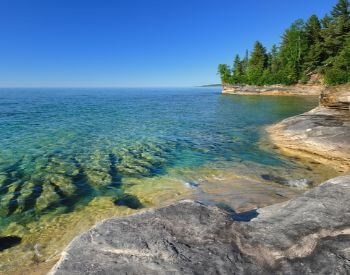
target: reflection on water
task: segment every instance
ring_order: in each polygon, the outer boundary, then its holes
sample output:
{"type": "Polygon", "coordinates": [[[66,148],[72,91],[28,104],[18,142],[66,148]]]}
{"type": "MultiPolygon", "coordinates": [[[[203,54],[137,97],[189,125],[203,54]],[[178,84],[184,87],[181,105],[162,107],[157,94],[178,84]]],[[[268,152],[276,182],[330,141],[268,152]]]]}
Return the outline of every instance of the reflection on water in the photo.
{"type": "MultiPolygon", "coordinates": [[[[289,177],[296,175],[311,177],[311,172],[304,167],[262,148],[259,144],[262,126],[310,109],[317,103],[315,98],[244,96],[221,96],[218,89],[205,89],[0,89],[0,236],[13,236],[22,240],[0,253],[0,271],[32,263],[39,263],[57,256],[64,245],[72,239],[77,232],[81,232],[103,218],[133,213],[138,209],[166,203],[187,196],[201,186],[183,183],[194,182],[223,170],[257,179],[268,170],[289,177]]],[[[218,183],[216,190],[221,190],[218,183]]],[[[202,189],[205,193],[205,183],[202,189]]]]}

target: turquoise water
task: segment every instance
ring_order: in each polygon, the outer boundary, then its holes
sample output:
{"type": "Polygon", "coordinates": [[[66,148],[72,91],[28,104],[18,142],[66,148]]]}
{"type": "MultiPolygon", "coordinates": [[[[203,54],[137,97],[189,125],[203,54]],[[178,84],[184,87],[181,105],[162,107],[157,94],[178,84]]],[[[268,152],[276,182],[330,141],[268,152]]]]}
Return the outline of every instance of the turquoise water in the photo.
{"type": "MultiPolygon", "coordinates": [[[[99,196],[114,196],[123,205],[123,194],[128,187],[122,185],[133,180],[152,177],[166,174],[169,169],[199,167],[209,163],[218,167],[223,163],[249,161],[265,165],[286,167],[296,165],[271,152],[260,149],[258,144],[261,134],[261,127],[275,122],[286,117],[306,111],[315,105],[315,100],[295,97],[223,96],[218,88],[142,89],[0,89],[0,227],[4,228],[13,220],[22,225],[47,213],[63,214],[67,213],[99,196]]],[[[142,204],[135,196],[131,201],[130,208],[142,204]]]]}
{"type": "MultiPolygon", "coordinates": [[[[193,189],[198,184],[190,181],[225,170],[245,173],[260,175],[271,169],[283,174],[294,174],[297,164],[273,151],[260,146],[264,126],[310,109],[316,105],[316,98],[253,96],[223,96],[218,88],[140,89],[0,89],[0,247],[0,273],[28,274],[28,270],[38,269],[37,265],[57,258],[61,250],[78,233],[88,228],[101,219],[113,216],[130,214],[137,209],[160,204],[164,201],[175,200],[193,189]],[[12,244],[1,236],[15,236],[12,244]]],[[[215,193],[221,193],[220,179],[208,187],[217,186],[215,193]]]]}

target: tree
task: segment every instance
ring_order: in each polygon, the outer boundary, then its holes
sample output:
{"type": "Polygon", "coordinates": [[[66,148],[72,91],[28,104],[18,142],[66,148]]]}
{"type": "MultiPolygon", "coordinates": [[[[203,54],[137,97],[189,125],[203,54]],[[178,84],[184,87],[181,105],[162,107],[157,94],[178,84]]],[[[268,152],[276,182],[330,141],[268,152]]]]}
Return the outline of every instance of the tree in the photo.
{"type": "Polygon", "coordinates": [[[345,45],[341,52],[340,53],[335,59],[332,67],[327,69],[325,73],[325,80],[327,84],[332,85],[341,84],[345,83],[350,82],[350,34],[349,34],[346,40],[345,45]]]}
{"type": "Polygon", "coordinates": [[[332,11],[331,14],[334,18],[342,17],[349,18],[350,14],[350,4],[348,0],[339,0],[337,4],[334,6],[332,11]]]}
{"type": "Polygon", "coordinates": [[[274,44],[272,47],[269,56],[270,54],[270,71],[269,69],[270,73],[269,84],[280,84],[282,81],[281,72],[282,66],[280,57],[280,53],[278,47],[274,44]]]}
{"type": "Polygon", "coordinates": [[[249,61],[247,71],[247,76],[249,84],[258,85],[262,85],[262,78],[264,70],[267,66],[267,61],[268,59],[265,47],[258,41],[254,44],[254,48],[249,61]]]}
{"type": "Polygon", "coordinates": [[[291,85],[289,84],[297,83],[301,76],[303,60],[307,49],[307,45],[304,28],[304,24],[303,20],[299,19],[292,24],[290,28],[285,31],[281,47],[281,60],[283,68],[283,80],[284,84],[291,85]]]}
{"type": "Polygon", "coordinates": [[[348,0],[339,0],[337,4],[334,6],[330,16],[326,16],[323,20],[324,29],[322,33],[324,42],[323,45],[327,54],[327,58],[324,63],[327,66],[333,62],[335,57],[341,50],[344,46],[345,42],[347,36],[350,31],[350,5],[348,0]]]}
{"type": "Polygon", "coordinates": [[[232,75],[232,83],[237,84],[243,83],[244,81],[243,63],[242,62],[240,59],[239,55],[236,55],[233,66],[232,75]]]}
{"type": "Polygon", "coordinates": [[[350,82],[350,4],[349,0],[339,0],[329,14],[324,16],[321,20],[315,15],[310,16],[306,23],[299,19],[292,24],[283,34],[281,43],[278,48],[275,44],[268,53],[264,46],[258,41],[254,44],[254,48],[249,57],[248,50],[242,61],[237,54],[231,71],[227,65],[220,65],[219,70],[222,81],[226,83],[233,83],[257,85],[276,84],[284,84],[289,85],[301,82],[306,82],[313,73],[320,73],[325,77],[325,81],[330,85],[350,82]]]}
{"type": "Polygon", "coordinates": [[[308,20],[305,25],[305,37],[307,45],[307,49],[306,51],[305,58],[303,66],[303,73],[305,78],[309,73],[315,72],[318,67],[322,65],[322,64],[326,58],[326,54],[322,46],[321,23],[316,15],[312,15],[308,20]]]}
{"type": "Polygon", "coordinates": [[[220,76],[222,84],[225,84],[230,83],[231,74],[230,73],[230,69],[228,65],[224,64],[219,64],[218,67],[218,73],[220,76]]]}

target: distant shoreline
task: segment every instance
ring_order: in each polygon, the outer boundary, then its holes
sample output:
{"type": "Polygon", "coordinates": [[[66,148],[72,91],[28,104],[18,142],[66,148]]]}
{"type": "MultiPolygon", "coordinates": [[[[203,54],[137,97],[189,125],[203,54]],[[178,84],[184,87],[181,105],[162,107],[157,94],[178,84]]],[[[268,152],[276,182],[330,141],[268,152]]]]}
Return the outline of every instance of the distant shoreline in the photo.
{"type": "Polygon", "coordinates": [[[203,87],[201,88],[206,87],[220,87],[223,85],[221,84],[207,84],[209,85],[205,85],[195,86],[198,87],[203,87]]]}

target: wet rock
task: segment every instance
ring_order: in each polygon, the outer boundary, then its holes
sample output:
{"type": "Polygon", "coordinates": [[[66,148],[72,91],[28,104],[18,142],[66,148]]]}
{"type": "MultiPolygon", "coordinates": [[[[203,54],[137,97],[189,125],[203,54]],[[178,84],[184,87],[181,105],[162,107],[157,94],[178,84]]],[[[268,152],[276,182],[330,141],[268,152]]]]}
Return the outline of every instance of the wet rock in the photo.
{"type": "Polygon", "coordinates": [[[288,180],[287,183],[288,186],[293,187],[304,189],[305,188],[310,187],[310,186],[312,183],[312,181],[308,179],[303,178],[305,179],[288,180]]]}
{"type": "Polygon", "coordinates": [[[164,208],[148,210],[131,216],[106,220],[100,223],[90,230],[74,239],[62,254],[61,258],[49,274],[212,274],[335,274],[350,274],[349,262],[350,232],[350,175],[332,179],[292,200],[256,210],[254,216],[250,212],[244,223],[236,221],[240,214],[232,215],[232,211],[225,210],[191,201],[182,201],[164,208]]]}
{"type": "Polygon", "coordinates": [[[199,183],[195,181],[188,181],[190,182],[185,182],[185,185],[190,188],[195,189],[199,187],[199,183]]]}
{"type": "Polygon", "coordinates": [[[303,189],[308,187],[312,184],[312,180],[306,179],[289,179],[289,180],[279,176],[277,176],[270,174],[263,174],[262,173],[261,178],[267,181],[270,181],[278,183],[284,185],[297,188],[303,189]]]}

